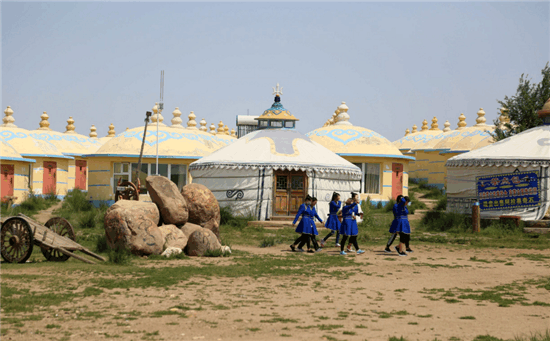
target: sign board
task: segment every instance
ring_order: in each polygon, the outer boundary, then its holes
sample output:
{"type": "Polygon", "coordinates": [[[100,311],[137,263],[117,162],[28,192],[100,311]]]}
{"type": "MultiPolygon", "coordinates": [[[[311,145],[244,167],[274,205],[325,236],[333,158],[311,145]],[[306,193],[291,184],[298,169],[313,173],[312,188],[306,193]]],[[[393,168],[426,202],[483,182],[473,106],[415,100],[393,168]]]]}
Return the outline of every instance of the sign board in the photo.
{"type": "Polygon", "coordinates": [[[477,197],[482,211],[499,210],[511,210],[521,208],[537,207],[540,206],[540,182],[539,171],[527,171],[525,172],[519,172],[491,175],[476,177],[477,197]]]}

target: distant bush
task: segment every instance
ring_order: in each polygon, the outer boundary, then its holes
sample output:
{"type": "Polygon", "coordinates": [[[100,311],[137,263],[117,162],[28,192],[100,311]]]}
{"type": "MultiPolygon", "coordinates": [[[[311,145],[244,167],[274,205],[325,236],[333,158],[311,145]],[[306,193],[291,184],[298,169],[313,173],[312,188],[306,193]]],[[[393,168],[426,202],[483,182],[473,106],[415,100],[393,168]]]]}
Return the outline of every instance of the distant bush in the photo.
{"type": "Polygon", "coordinates": [[[107,242],[106,235],[104,234],[102,234],[97,236],[96,245],[96,251],[100,253],[108,251],[110,249],[107,242]]]}
{"type": "Polygon", "coordinates": [[[254,217],[250,214],[246,216],[236,216],[230,206],[226,206],[224,207],[220,207],[220,213],[221,217],[220,221],[220,225],[227,225],[241,229],[245,228],[248,224],[249,221],[253,221],[254,217]]]}
{"type": "Polygon", "coordinates": [[[5,216],[14,216],[20,213],[24,214],[28,216],[32,216],[39,211],[44,210],[50,207],[59,201],[55,195],[47,196],[36,195],[30,191],[25,194],[25,198],[20,204],[16,206],[12,206],[8,211],[7,207],[7,203],[3,203],[1,207],[1,214],[5,216]]]}
{"type": "Polygon", "coordinates": [[[131,263],[131,258],[132,256],[130,252],[124,248],[116,248],[115,250],[111,249],[108,256],[109,262],[114,264],[121,265],[127,265],[131,263]]]}
{"type": "Polygon", "coordinates": [[[444,197],[440,198],[435,207],[434,210],[439,211],[445,211],[447,207],[447,198],[446,196],[442,196],[444,197]]]}

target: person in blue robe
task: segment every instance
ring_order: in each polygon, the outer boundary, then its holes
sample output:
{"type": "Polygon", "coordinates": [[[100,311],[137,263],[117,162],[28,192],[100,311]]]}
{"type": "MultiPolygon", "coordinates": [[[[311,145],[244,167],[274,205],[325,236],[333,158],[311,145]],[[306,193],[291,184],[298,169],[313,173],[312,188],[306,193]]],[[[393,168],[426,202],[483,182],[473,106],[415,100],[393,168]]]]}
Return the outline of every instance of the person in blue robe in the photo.
{"type": "Polygon", "coordinates": [[[339,241],[340,234],[339,231],[341,224],[338,217],[338,213],[340,209],[342,204],[340,200],[340,193],[333,192],[332,198],[329,204],[329,214],[327,219],[325,223],[325,227],[331,230],[320,242],[322,248],[330,237],[336,233],[336,246],[340,246],[339,241]]]}
{"type": "Polygon", "coordinates": [[[317,202],[317,198],[316,197],[312,197],[311,206],[311,221],[312,227],[311,240],[314,248],[317,252],[322,250],[319,246],[317,242],[316,237],[318,235],[318,231],[316,227],[315,220],[316,218],[319,222],[323,223],[323,221],[319,216],[315,208],[317,202]]]}
{"type": "Polygon", "coordinates": [[[299,223],[294,232],[301,234],[290,247],[294,251],[305,252],[302,248],[304,244],[307,244],[308,252],[314,252],[310,247],[310,235],[312,234],[311,219],[311,201],[312,197],[308,194],[305,199],[303,204],[301,204],[293,222],[293,226],[295,226],[297,221],[301,218],[299,223]],[[297,244],[298,248],[296,249],[297,244]]]}
{"type": "Polygon", "coordinates": [[[407,256],[406,251],[412,252],[409,245],[411,231],[410,226],[408,219],[408,209],[407,207],[410,203],[409,198],[406,196],[400,199],[400,201],[397,205],[397,208],[395,214],[395,218],[390,228],[390,233],[398,233],[400,237],[400,242],[399,246],[395,248],[399,255],[400,256],[407,256]]]}
{"type": "Polygon", "coordinates": [[[341,246],[341,250],[340,254],[344,255],[348,254],[344,251],[345,244],[349,236],[350,241],[353,245],[357,251],[357,254],[361,254],[365,252],[359,248],[357,243],[358,227],[356,222],[353,216],[354,213],[358,214],[357,206],[359,202],[358,198],[354,199],[350,198],[346,201],[346,205],[342,208],[342,212],[343,220],[340,228],[340,232],[343,236],[341,246]]]}
{"type": "Polygon", "coordinates": [[[394,217],[394,219],[390,227],[390,231],[391,235],[387,243],[386,247],[384,251],[387,253],[391,253],[392,252],[390,248],[394,241],[395,241],[397,234],[396,232],[392,232],[391,226],[393,226],[397,216],[397,212],[398,206],[400,202],[403,197],[403,195],[398,195],[396,199],[396,203],[393,205],[393,209],[392,209],[394,217]]]}

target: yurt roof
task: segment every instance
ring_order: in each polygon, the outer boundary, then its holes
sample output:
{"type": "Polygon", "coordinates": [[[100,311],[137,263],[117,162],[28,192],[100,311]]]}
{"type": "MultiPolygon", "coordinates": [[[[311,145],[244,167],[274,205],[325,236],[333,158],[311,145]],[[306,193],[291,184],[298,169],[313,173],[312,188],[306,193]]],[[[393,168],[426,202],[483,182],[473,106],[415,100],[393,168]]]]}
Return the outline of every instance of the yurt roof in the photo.
{"type": "Polygon", "coordinates": [[[63,155],[55,145],[46,139],[35,138],[35,134],[25,129],[19,128],[14,124],[15,120],[13,116],[13,111],[9,105],[4,112],[3,124],[0,127],[0,137],[12,146],[21,157],[44,157],[70,159],[74,159],[72,157],[63,155]]]}
{"type": "Polygon", "coordinates": [[[32,163],[36,162],[34,159],[24,158],[7,142],[2,138],[0,138],[0,160],[13,161],[17,161],[28,162],[32,163]]]}
{"type": "Polygon", "coordinates": [[[437,144],[440,139],[444,137],[446,133],[439,129],[438,120],[436,117],[433,117],[431,127],[429,130],[422,130],[425,132],[423,133],[424,139],[418,139],[414,145],[411,149],[411,151],[424,150],[433,148],[434,145],[437,144]]]}
{"type": "MultiPolygon", "coordinates": [[[[154,106],[153,110],[155,113],[151,118],[151,123],[148,124],[143,153],[143,157],[148,158],[152,158],[156,157],[157,149],[157,119],[158,121],[158,152],[159,158],[180,159],[196,159],[210,154],[214,151],[229,144],[235,139],[227,135],[223,137],[206,132],[197,128],[193,112],[186,128],[181,125],[181,119],[176,115],[181,115],[178,109],[172,121],[172,125],[168,126],[163,123],[164,119],[154,106]]],[[[96,152],[86,155],[88,157],[139,157],[144,133],[144,126],[127,130],[108,140],[96,152]]]]}
{"type": "Polygon", "coordinates": [[[520,166],[537,165],[546,167],[550,165],[550,126],[539,126],[520,133],[478,149],[452,157],[447,162],[446,166],[520,166]]]}
{"type": "Polygon", "coordinates": [[[360,169],[308,137],[293,129],[265,129],[252,132],[242,137],[235,142],[192,163],[189,169],[206,169],[210,168],[229,169],[252,169],[265,168],[295,170],[301,170],[314,169],[321,172],[343,173],[361,177],[360,169]]]}
{"type": "MultiPolygon", "coordinates": [[[[414,133],[408,134],[400,139],[393,142],[393,145],[403,152],[416,149],[420,145],[426,144],[427,143],[443,132],[435,126],[436,127],[432,129],[428,128],[428,123],[426,119],[422,123],[421,131],[416,132],[414,133]]],[[[437,125],[437,120],[434,116],[436,123],[437,125]]]]}
{"type": "Polygon", "coordinates": [[[335,117],[337,122],[314,130],[306,134],[309,138],[341,156],[377,157],[386,158],[398,158],[415,160],[412,157],[403,155],[396,146],[383,136],[369,129],[351,124],[349,121],[349,116],[346,105],[345,109],[339,110],[339,114],[335,117]]]}
{"type": "Polygon", "coordinates": [[[483,146],[489,144],[493,141],[490,133],[496,128],[486,124],[485,113],[481,107],[477,114],[476,124],[470,127],[466,127],[465,117],[462,113],[460,117],[458,127],[455,133],[450,134],[444,138],[437,144],[433,148],[433,150],[438,150],[452,152],[463,152],[473,150],[483,146]]]}
{"type": "Polygon", "coordinates": [[[41,116],[40,128],[36,130],[31,131],[30,135],[36,139],[49,142],[55,145],[62,154],[69,156],[79,156],[85,154],[92,153],[99,149],[102,143],[97,139],[92,138],[76,133],[74,124],[74,120],[70,117],[64,133],[54,131],[49,127],[50,123],[48,122],[49,117],[45,111],[41,116]]]}

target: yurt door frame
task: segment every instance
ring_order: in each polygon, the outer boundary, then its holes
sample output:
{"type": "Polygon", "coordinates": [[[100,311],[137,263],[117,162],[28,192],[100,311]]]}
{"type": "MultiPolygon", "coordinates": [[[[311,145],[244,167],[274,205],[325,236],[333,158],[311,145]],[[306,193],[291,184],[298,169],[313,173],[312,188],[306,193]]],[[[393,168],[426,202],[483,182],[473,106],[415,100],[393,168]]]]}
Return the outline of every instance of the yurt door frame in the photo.
{"type": "Polygon", "coordinates": [[[13,196],[14,190],[14,165],[5,164],[1,166],[2,179],[1,184],[1,201],[3,202],[9,200],[5,197],[9,197],[13,196]]]}
{"type": "Polygon", "coordinates": [[[274,197],[273,216],[291,216],[296,214],[305,197],[308,186],[308,179],[305,172],[297,171],[276,171],[274,175],[274,197]]]}
{"type": "Polygon", "coordinates": [[[392,199],[396,199],[398,195],[402,195],[403,193],[403,164],[397,163],[392,163],[392,199]]]}
{"type": "Polygon", "coordinates": [[[44,161],[43,166],[43,187],[42,194],[46,195],[52,193],[56,194],[56,181],[57,173],[56,175],[57,167],[57,163],[50,161],[44,161]]]}
{"type": "Polygon", "coordinates": [[[76,160],[75,163],[76,168],[75,181],[75,188],[82,190],[86,190],[86,181],[87,175],[86,177],[87,169],[87,162],[84,160],[76,160]]]}

